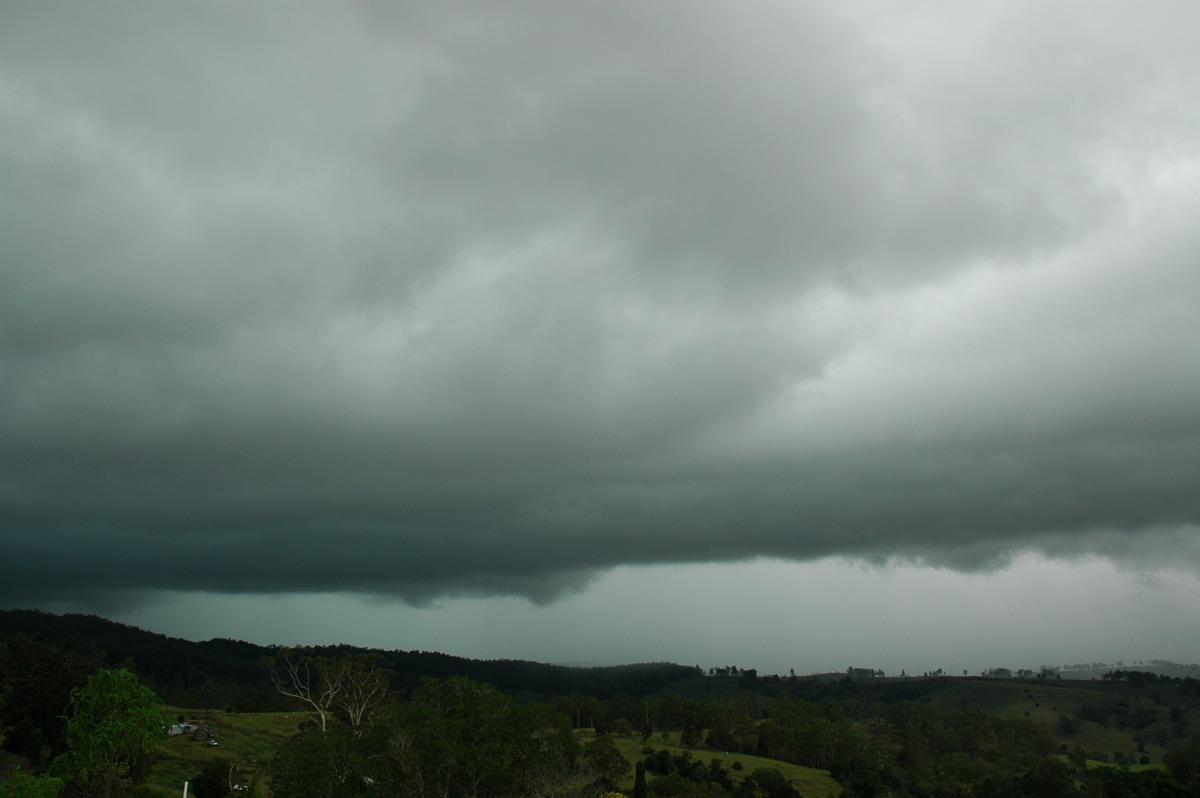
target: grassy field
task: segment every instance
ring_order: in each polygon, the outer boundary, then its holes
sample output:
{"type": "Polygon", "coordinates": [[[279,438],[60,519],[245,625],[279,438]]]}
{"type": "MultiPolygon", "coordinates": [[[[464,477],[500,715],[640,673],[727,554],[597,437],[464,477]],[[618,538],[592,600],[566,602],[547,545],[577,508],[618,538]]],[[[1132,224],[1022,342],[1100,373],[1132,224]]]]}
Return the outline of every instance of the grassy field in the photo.
{"type": "MultiPolygon", "coordinates": [[[[204,712],[168,707],[168,715],[174,718],[179,715],[207,722],[219,744],[215,746],[183,736],[168,738],[158,748],[150,777],[139,790],[139,796],[170,798],[181,795],[184,780],[193,780],[210,762],[220,760],[239,767],[238,782],[257,785],[256,795],[267,795],[269,786],[268,767],[276,752],[297,729],[306,716],[302,713],[242,713],[204,712]]],[[[759,757],[680,747],[677,734],[669,734],[664,742],[662,734],[656,734],[650,743],[615,737],[617,747],[631,764],[645,757],[641,750],[648,745],[656,751],[666,749],[674,755],[688,750],[694,760],[707,764],[713,757],[721,760],[736,783],[759,768],[775,768],[807,798],[831,798],[840,794],[843,788],[825,772],[759,757]],[[742,770],[732,770],[734,761],[742,763],[742,770]]],[[[632,768],[622,787],[629,793],[633,789],[632,768]]],[[[585,743],[594,737],[590,731],[580,731],[580,742],[585,743]]]]}
{"type": "MultiPolygon", "coordinates": [[[[649,742],[618,737],[614,738],[618,749],[631,764],[646,757],[641,751],[646,747],[652,747],[655,751],[668,750],[672,755],[689,751],[693,760],[708,764],[713,758],[721,760],[734,782],[738,783],[759,768],[777,769],[806,798],[830,798],[841,794],[843,787],[826,772],[755,756],[740,754],[729,754],[711,750],[680,747],[677,734],[668,734],[664,743],[662,733],[656,733],[649,742]],[[741,762],[742,770],[732,770],[734,762],[741,762]]],[[[632,793],[634,779],[632,769],[621,785],[626,794],[632,793]]],[[[580,732],[581,742],[585,743],[594,736],[585,730],[580,732]]]]}

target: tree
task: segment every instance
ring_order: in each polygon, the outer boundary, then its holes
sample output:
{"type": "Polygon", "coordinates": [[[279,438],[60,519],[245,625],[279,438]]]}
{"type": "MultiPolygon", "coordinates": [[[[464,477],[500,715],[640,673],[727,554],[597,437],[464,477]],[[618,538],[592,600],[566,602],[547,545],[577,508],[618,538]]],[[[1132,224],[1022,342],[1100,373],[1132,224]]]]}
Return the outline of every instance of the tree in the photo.
{"type": "Polygon", "coordinates": [[[164,735],[169,721],[163,712],[161,700],[132,673],[124,669],[100,671],[88,679],[86,685],[73,689],[67,717],[67,753],[56,760],[56,768],[65,771],[72,793],[98,792],[106,798],[122,791],[134,781],[134,769],[164,735]]]}
{"type": "Polygon", "coordinates": [[[271,768],[272,794],[299,798],[354,798],[362,793],[364,785],[386,768],[386,763],[379,761],[372,762],[383,744],[372,734],[356,735],[347,727],[338,725],[326,731],[310,729],[293,736],[285,747],[278,752],[271,768]]]}
{"type": "Polygon", "coordinates": [[[783,776],[778,770],[767,768],[759,768],[746,778],[734,793],[735,798],[757,798],[761,795],[765,798],[800,798],[800,794],[783,776]]]}
{"type": "Polygon", "coordinates": [[[379,708],[373,721],[359,729],[343,724],[333,724],[324,732],[314,729],[294,736],[278,756],[271,771],[274,794],[303,798],[351,798],[372,789],[376,794],[409,798],[443,797],[466,798],[494,795],[546,796],[566,794],[578,775],[575,763],[579,751],[567,717],[542,704],[521,705],[495,688],[462,677],[441,682],[427,678],[408,701],[379,708]]]}
{"type": "Polygon", "coordinates": [[[1029,798],[1068,798],[1078,793],[1074,777],[1065,761],[1054,757],[1046,757],[1035,764],[1018,782],[1029,798]]]}
{"type": "Polygon", "coordinates": [[[554,705],[558,711],[572,719],[575,728],[583,728],[592,727],[595,722],[595,715],[599,702],[595,697],[578,693],[560,697],[554,705]]]}
{"type": "Polygon", "coordinates": [[[240,770],[237,764],[222,758],[218,758],[206,764],[201,773],[191,780],[191,793],[198,798],[228,798],[233,792],[235,784],[234,774],[240,770]]]}
{"type": "Polygon", "coordinates": [[[334,694],[334,704],[345,712],[346,717],[352,728],[359,729],[388,698],[394,671],[381,667],[384,660],[381,654],[351,654],[333,662],[327,677],[341,686],[334,694]]]}
{"type": "Polygon", "coordinates": [[[633,792],[633,798],[647,798],[647,790],[644,761],[640,760],[635,764],[635,782],[633,792]]]}
{"type": "Polygon", "coordinates": [[[629,772],[630,764],[617,748],[611,736],[603,735],[586,744],[584,748],[584,758],[590,767],[594,770],[598,777],[612,783],[616,783],[629,772]]]}
{"type": "Polygon", "coordinates": [[[313,657],[307,649],[295,649],[284,647],[277,650],[275,656],[263,657],[262,662],[272,683],[281,694],[308,706],[318,718],[320,730],[327,731],[329,714],[340,698],[345,686],[333,659],[313,657]]]}
{"type": "Polygon", "coordinates": [[[631,722],[626,717],[618,717],[612,724],[612,732],[616,735],[625,738],[632,738],[634,734],[634,730],[631,722]]]}
{"type": "Polygon", "coordinates": [[[37,767],[67,750],[65,712],[73,689],[86,683],[88,677],[100,668],[100,655],[95,649],[69,644],[61,650],[40,640],[18,635],[0,646],[0,729],[6,750],[26,757],[37,767]]]}
{"type": "Polygon", "coordinates": [[[457,676],[442,682],[426,679],[408,703],[400,706],[399,718],[390,736],[398,771],[396,780],[422,787],[418,794],[462,796],[516,794],[529,795],[534,791],[529,780],[534,779],[541,790],[555,771],[566,773],[578,750],[568,719],[548,707],[536,704],[521,706],[494,687],[457,676]]]}
{"type": "Polygon", "coordinates": [[[1200,785],[1200,741],[1193,739],[1179,749],[1169,751],[1165,754],[1163,759],[1172,777],[1185,786],[1200,785]]]}
{"type": "Polygon", "coordinates": [[[309,649],[293,649],[284,647],[277,650],[276,655],[261,659],[272,683],[281,694],[308,706],[317,718],[321,731],[327,731],[329,718],[335,709],[340,709],[352,728],[359,729],[388,698],[394,672],[383,667],[384,657],[378,654],[349,654],[338,659],[312,656],[309,649]]]}

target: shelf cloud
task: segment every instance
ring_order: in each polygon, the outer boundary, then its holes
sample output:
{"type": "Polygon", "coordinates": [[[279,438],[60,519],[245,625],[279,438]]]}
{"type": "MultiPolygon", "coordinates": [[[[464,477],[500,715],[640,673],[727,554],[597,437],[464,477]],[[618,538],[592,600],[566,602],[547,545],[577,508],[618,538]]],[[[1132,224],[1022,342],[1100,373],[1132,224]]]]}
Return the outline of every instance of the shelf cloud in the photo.
{"type": "Polygon", "coordinates": [[[425,603],[437,597],[515,595],[549,603],[618,566],[835,557],[991,571],[1025,552],[1200,570],[1200,159],[1200,58],[1187,33],[1200,27],[1192,4],[957,3],[631,2],[571,3],[19,4],[0,10],[0,601],[133,602],[160,589],[228,593],[349,592],[425,603]]]}

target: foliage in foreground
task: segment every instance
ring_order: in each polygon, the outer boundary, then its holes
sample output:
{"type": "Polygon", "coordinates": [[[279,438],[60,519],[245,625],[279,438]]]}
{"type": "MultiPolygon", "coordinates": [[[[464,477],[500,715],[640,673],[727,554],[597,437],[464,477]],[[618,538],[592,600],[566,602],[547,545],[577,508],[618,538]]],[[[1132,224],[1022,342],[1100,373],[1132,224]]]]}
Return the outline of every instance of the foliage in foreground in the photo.
{"type": "MultiPolygon", "coordinates": [[[[1180,686],[1154,683],[1147,703],[1126,683],[1102,685],[1115,698],[1104,704],[1093,691],[1026,689],[1018,707],[979,703],[980,683],[956,683],[953,701],[871,700],[848,684],[842,694],[810,700],[751,691],[708,697],[560,694],[555,709],[537,702],[521,705],[493,686],[460,678],[426,681],[410,694],[376,656],[357,654],[332,659],[316,651],[280,649],[266,664],[276,669],[276,689],[306,709],[313,720],[296,735],[293,719],[258,737],[230,723],[220,748],[180,746],[180,739],[162,740],[164,719],[156,697],[128,671],[103,671],[88,679],[87,651],[58,652],[36,640],[0,640],[0,725],[5,747],[23,754],[34,775],[19,772],[0,786],[0,798],[89,798],[102,795],[167,795],[165,784],[190,777],[196,798],[266,792],[259,764],[273,760],[273,795],[303,796],[549,796],[589,798],[622,788],[638,798],[747,798],[755,796],[835,795],[840,781],[845,798],[876,795],[1032,798],[1036,796],[1200,796],[1200,747],[1188,727],[1189,698],[1180,686]],[[1107,747],[1118,767],[1088,761],[1105,758],[1079,725],[1134,735],[1139,749],[1107,747]],[[157,769],[172,776],[133,790],[146,766],[148,745],[164,752],[157,769]],[[1128,767],[1147,752],[1164,765],[1166,770],[1128,767]],[[587,727],[590,741],[581,748],[570,727],[587,727]],[[1143,752],[1140,745],[1160,737],[1164,747],[1143,752]],[[805,773],[820,773],[825,783],[805,783],[805,773]],[[238,754],[233,762],[212,759],[231,750],[238,754]],[[652,737],[672,751],[655,750],[646,744],[652,737]],[[53,753],[59,754],[48,771],[37,775],[53,753]],[[1039,707],[1051,692],[1054,706],[1039,707]]],[[[1007,688],[991,698],[1012,702],[1007,688]]]]}
{"type": "Polygon", "coordinates": [[[275,794],[329,798],[360,795],[367,791],[379,796],[498,796],[511,795],[540,796],[557,795],[586,777],[577,767],[578,745],[565,717],[541,704],[520,705],[493,687],[461,678],[439,682],[428,679],[407,702],[393,704],[377,714],[369,725],[357,728],[342,724],[308,730],[297,735],[279,755],[272,770],[272,783],[275,794]]]}
{"type": "Polygon", "coordinates": [[[63,776],[70,796],[98,795],[107,798],[127,792],[131,786],[144,778],[147,764],[146,756],[164,736],[168,724],[160,699],[129,670],[99,670],[86,684],[73,690],[67,720],[67,752],[56,759],[50,770],[63,776]]]}
{"type": "Polygon", "coordinates": [[[0,784],[0,798],[59,798],[63,788],[63,782],[60,778],[44,775],[31,775],[23,772],[18,767],[8,781],[0,784]]]}

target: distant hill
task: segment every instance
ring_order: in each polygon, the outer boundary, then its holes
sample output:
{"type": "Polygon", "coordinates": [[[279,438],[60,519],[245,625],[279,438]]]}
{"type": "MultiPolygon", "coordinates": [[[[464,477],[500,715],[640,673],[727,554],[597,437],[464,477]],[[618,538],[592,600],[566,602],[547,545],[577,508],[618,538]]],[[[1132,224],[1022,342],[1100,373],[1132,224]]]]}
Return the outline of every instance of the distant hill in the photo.
{"type": "MultiPolygon", "coordinates": [[[[58,615],[36,610],[0,610],[0,638],[17,635],[41,638],[51,645],[61,646],[69,640],[92,645],[104,652],[106,666],[129,666],[167,702],[179,706],[226,708],[241,711],[263,711],[286,708],[268,681],[259,660],[274,653],[276,648],[222,638],[199,642],[170,637],[91,615],[74,614],[58,615]]],[[[461,675],[494,685],[511,694],[542,697],[578,693],[605,699],[620,692],[642,697],[701,674],[699,668],[668,663],[650,663],[603,667],[571,667],[516,660],[474,660],[441,653],[370,649],[343,645],[313,647],[319,656],[339,657],[351,653],[378,653],[396,673],[399,688],[414,686],[424,677],[443,679],[461,675]]]]}

